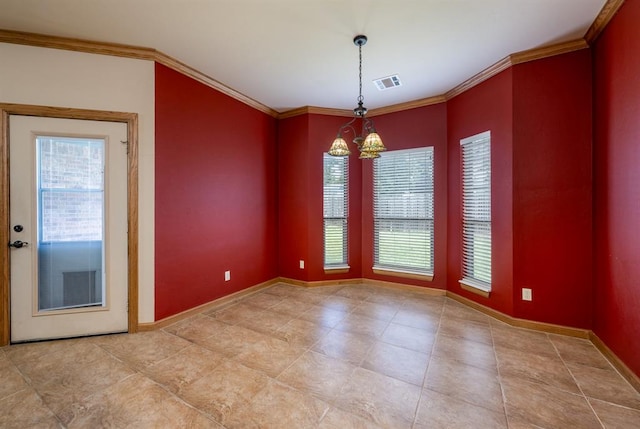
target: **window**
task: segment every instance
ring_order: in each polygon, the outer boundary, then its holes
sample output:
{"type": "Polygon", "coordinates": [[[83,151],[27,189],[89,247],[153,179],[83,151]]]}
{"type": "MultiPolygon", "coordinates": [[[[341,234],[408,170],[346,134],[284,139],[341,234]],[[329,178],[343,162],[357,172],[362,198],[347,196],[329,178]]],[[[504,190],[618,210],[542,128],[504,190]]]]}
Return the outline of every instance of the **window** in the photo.
{"type": "Polygon", "coordinates": [[[491,173],[490,150],[490,132],[485,132],[461,141],[462,183],[462,278],[461,283],[488,293],[491,289],[491,173]]]}
{"type": "Polygon", "coordinates": [[[348,198],[348,157],[336,157],[325,153],[323,157],[324,173],[323,187],[324,245],[324,264],[326,269],[334,269],[347,268],[348,260],[347,255],[348,241],[347,236],[348,198]]]}
{"type": "Polygon", "coordinates": [[[40,242],[100,241],[103,237],[104,183],[104,159],[105,155],[104,140],[83,138],[38,136],[37,141],[37,150],[39,165],[38,187],[39,201],[40,242]]]}
{"type": "Polygon", "coordinates": [[[374,162],[374,272],[381,271],[386,274],[402,273],[426,276],[430,280],[433,274],[434,184],[433,147],[383,152],[374,162]]]}

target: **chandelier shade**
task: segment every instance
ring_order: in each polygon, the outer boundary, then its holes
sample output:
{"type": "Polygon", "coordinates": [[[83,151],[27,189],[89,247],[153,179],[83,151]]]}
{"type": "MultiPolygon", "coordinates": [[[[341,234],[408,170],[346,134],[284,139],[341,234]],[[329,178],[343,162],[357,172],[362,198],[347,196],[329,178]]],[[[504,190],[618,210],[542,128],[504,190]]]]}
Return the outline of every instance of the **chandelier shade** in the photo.
{"type": "Polygon", "coordinates": [[[367,109],[363,104],[362,87],[362,47],[367,43],[367,37],[363,35],[359,35],[354,38],[353,42],[359,48],[359,95],[357,101],[357,107],[353,109],[354,118],[340,127],[336,137],[327,154],[334,156],[349,156],[351,152],[346,141],[343,136],[349,133],[354,135],[352,142],[356,145],[360,153],[360,159],[373,159],[379,157],[379,152],[386,150],[381,138],[375,129],[372,119],[366,117],[367,109]],[[360,121],[361,131],[358,133],[355,128],[356,121],[360,121]]]}
{"type": "Polygon", "coordinates": [[[376,153],[381,152],[386,150],[380,137],[374,130],[369,133],[365,139],[361,149],[362,152],[371,152],[376,153]]]}
{"type": "Polygon", "coordinates": [[[369,152],[361,151],[360,154],[359,159],[372,159],[379,158],[380,156],[380,154],[376,152],[369,152]]]}
{"type": "Polygon", "coordinates": [[[329,151],[329,155],[336,156],[349,156],[351,152],[348,147],[347,143],[342,137],[338,136],[333,142],[329,151]]]}

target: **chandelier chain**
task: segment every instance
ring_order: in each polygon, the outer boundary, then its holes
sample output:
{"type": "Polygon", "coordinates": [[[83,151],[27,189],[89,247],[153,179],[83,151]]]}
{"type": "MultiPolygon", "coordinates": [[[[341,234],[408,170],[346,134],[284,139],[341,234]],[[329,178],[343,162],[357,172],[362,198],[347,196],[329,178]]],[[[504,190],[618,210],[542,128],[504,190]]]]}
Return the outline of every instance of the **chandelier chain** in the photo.
{"type": "Polygon", "coordinates": [[[361,104],[363,102],[362,89],[362,44],[358,44],[359,52],[359,91],[358,102],[361,104]]]}

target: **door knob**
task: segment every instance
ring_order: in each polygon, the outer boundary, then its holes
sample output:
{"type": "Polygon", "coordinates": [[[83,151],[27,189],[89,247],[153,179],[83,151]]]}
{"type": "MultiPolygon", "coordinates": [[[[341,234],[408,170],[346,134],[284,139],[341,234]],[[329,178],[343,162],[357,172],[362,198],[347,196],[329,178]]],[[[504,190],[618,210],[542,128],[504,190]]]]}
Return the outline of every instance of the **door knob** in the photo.
{"type": "Polygon", "coordinates": [[[9,247],[17,248],[21,248],[24,247],[28,245],[28,242],[24,242],[19,240],[17,240],[12,243],[10,241],[9,245],[8,243],[9,247]]]}

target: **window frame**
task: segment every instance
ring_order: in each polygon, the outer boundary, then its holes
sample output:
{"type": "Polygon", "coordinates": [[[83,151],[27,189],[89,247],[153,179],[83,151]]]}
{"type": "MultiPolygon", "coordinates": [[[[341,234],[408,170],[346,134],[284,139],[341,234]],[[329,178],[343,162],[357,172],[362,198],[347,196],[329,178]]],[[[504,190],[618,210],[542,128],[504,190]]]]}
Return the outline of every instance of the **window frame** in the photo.
{"type": "Polygon", "coordinates": [[[492,220],[491,187],[491,131],[486,131],[460,140],[460,189],[461,215],[460,219],[461,231],[461,277],[459,283],[463,289],[488,297],[492,288],[492,220]],[[479,246],[486,246],[480,252],[477,259],[485,262],[488,258],[488,267],[479,267],[480,270],[488,271],[488,282],[485,274],[481,277],[476,273],[475,250],[479,246]],[[479,175],[477,171],[472,175],[464,168],[472,162],[476,163],[476,168],[486,168],[486,174],[479,175]],[[476,154],[465,163],[465,152],[469,148],[477,151],[487,151],[486,155],[480,152],[480,157],[476,154]],[[467,200],[469,193],[466,189],[469,183],[475,191],[486,191],[484,195],[474,196],[467,200]],[[478,244],[476,238],[483,237],[486,242],[478,244]],[[469,270],[470,264],[474,265],[473,270],[469,270]],[[471,244],[468,236],[472,237],[473,242],[471,244]],[[488,253],[486,247],[487,237],[488,239],[488,253]],[[489,220],[479,219],[487,216],[489,220]],[[467,210],[466,206],[474,206],[467,210]]]}
{"type": "MultiPolygon", "coordinates": [[[[326,273],[337,273],[348,272],[349,268],[348,260],[349,254],[349,241],[348,237],[349,231],[349,157],[338,157],[323,153],[323,259],[324,269],[326,273]],[[326,174],[328,161],[333,163],[342,162],[342,176],[343,180],[341,184],[343,189],[342,196],[342,205],[341,205],[343,216],[336,216],[334,210],[331,216],[327,216],[327,179],[326,174]],[[336,223],[336,221],[342,221],[342,260],[335,262],[327,262],[327,231],[328,223],[336,223]]],[[[340,204],[338,204],[338,212],[340,209],[340,204]]],[[[334,199],[337,196],[333,195],[334,199]]]]}
{"type": "MultiPolygon", "coordinates": [[[[383,152],[380,158],[374,159],[373,172],[373,255],[373,270],[375,274],[395,276],[429,281],[433,280],[435,252],[435,212],[434,208],[435,202],[435,149],[432,145],[414,148],[383,152]],[[409,230],[413,227],[424,228],[425,238],[431,237],[430,241],[424,250],[430,261],[423,267],[416,267],[410,259],[402,263],[385,263],[380,260],[380,235],[379,222],[383,222],[399,224],[405,223],[409,230]],[[394,176],[380,178],[379,174],[380,164],[393,155],[403,156],[414,152],[418,158],[424,156],[426,162],[430,160],[432,164],[424,166],[426,176],[418,181],[419,189],[402,188],[394,176]],[[387,181],[392,180],[393,189],[387,189],[387,195],[395,193],[396,197],[402,193],[406,194],[412,191],[425,194],[423,203],[426,214],[419,216],[389,216],[389,213],[378,213],[378,205],[381,200],[381,194],[385,192],[378,189],[379,179],[387,181]]],[[[421,204],[420,202],[412,201],[412,205],[421,204]]],[[[381,210],[391,210],[388,208],[381,208],[381,210]]]]}

